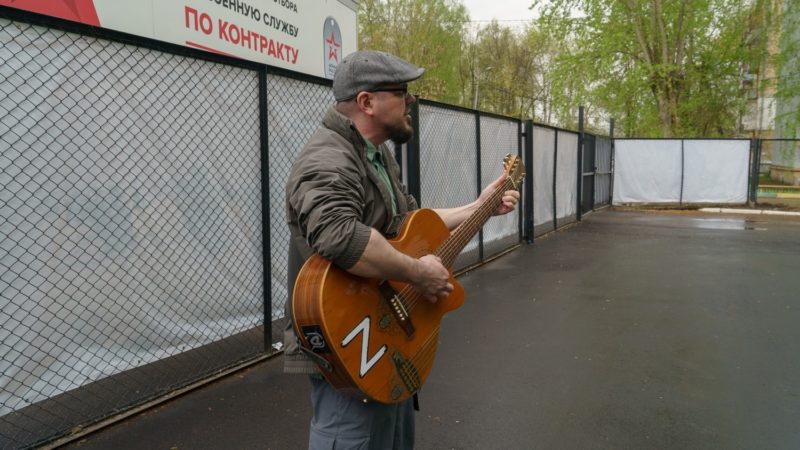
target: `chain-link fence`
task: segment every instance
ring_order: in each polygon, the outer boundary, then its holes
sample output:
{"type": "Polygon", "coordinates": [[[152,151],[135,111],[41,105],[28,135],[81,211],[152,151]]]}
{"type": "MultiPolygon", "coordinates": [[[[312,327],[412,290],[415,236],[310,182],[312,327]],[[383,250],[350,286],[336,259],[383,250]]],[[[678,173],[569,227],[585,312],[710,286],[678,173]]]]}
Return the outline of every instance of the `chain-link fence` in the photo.
{"type": "Polygon", "coordinates": [[[290,236],[286,225],[285,202],[285,187],[292,163],[304,144],[318,127],[326,110],[333,104],[333,97],[329,84],[318,80],[311,82],[270,73],[267,79],[268,113],[268,131],[270,178],[270,211],[271,237],[270,252],[272,256],[272,320],[280,321],[273,329],[282,330],[285,317],[285,306],[289,298],[289,290],[287,284],[288,259],[280,255],[288,255],[290,236]]]}
{"type": "Polygon", "coordinates": [[[594,202],[594,207],[596,207],[610,204],[611,200],[612,150],[613,140],[605,137],[597,136],[595,139],[595,179],[594,202]]]}
{"type": "MultiPolygon", "coordinates": [[[[420,206],[427,208],[442,208],[462,205],[473,201],[478,193],[478,148],[476,115],[472,112],[421,101],[419,109],[420,173],[420,206]]],[[[453,266],[456,270],[480,262],[479,237],[475,236],[467,245],[453,266]]]]}
{"type": "MultiPolygon", "coordinates": [[[[502,160],[507,154],[520,155],[521,124],[518,120],[490,115],[474,111],[422,100],[419,109],[419,138],[421,207],[442,208],[466,204],[474,200],[483,188],[500,176],[503,169],[502,160]]],[[[479,233],[467,245],[456,261],[454,269],[458,270],[483,261],[519,243],[520,239],[520,217],[518,211],[505,216],[491,218],[479,233]]]]}
{"type": "Polygon", "coordinates": [[[539,236],[576,221],[579,202],[582,198],[578,190],[578,167],[579,155],[578,150],[579,134],[546,126],[535,125],[530,128],[532,132],[531,153],[532,161],[527,170],[531,172],[533,185],[532,232],[533,236],[539,236]]]}
{"type": "MultiPolygon", "coordinates": [[[[285,318],[288,230],[285,224],[284,187],[291,163],[333,102],[330,81],[52,19],[5,18],[0,10],[0,291],[0,449],[38,446],[269,353],[285,318]]],[[[418,135],[399,155],[411,192],[419,193],[422,207],[452,207],[470,202],[500,174],[504,155],[522,153],[521,120],[423,101],[415,113],[418,135]]],[[[516,213],[490,219],[455,263],[458,270],[486,260],[519,244],[523,210],[533,219],[544,180],[552,223],[557,201],[573,203],[561,207],[574,217],[578,202],[575,192],[577,134],[541,127],[553,139],[548,178],[538,179],[538,161],[525,162],[537,175],[535,192],[516,213]],[[560,138],[558,162],[571,168],[562,174],[556,170],[556,143],[560,138]],[[569,190],[568,197],[559,197],[562,186],[569,190]]]]}
{"type": "Polygon", "coordinates": [[[595,154],[596,136],[586,133],[583,136],[583,150],[579,158],[580,162],[580,170],[579,174],[581,182],[580,190],[581,196],[581,202],[579,209],[581,214],[592,211],[594,207],[595,171],[595,154]]]}
{"type": "Polygon", "coordinates": [[[756,139],[755,146],[751,188],[751,200],[759,203],[772,204],[794,207],[800,206],[800,139],[756,139]]]}
{"type": "Polygon", "coordinates": [[[0,271],[0,355],[0,433],[4,449],[34,445],[74,428],[185,385],[262,351],[263,300],[258,72],[0,18],[0,143],[3,149],[0,158],[0,271]]]}
{"type": "Polygon", "coordinates": [[[578,212],[580,193],[578,189],[578,171],[579,157],[578,150],[579,134],[558,129],[556,139],[555,180],[555,209],[556,225],[560,227],[576,221],[578,212]]]}
{"type": "MultiPolygon", "coordinates": [[[[507,118],[484,115],[479,115],[479,122],[481,149],[480,153],[481,163],[481,180],[480,187],[484,188],[497,179],[503,171],[503,159],[507,154],[516,155],[521,154],[521,125],[519,121],[507,118]]],[[[482,235],[482,254],[485,259],[504,251],[520,242],[520,220],[522,208],[518,208],[515,212],[506,215],[490,218],[483,228],[482,235]]]]}
{"type": "Polygon", "coordinates": [[[532,148],[533,167],[527,167],[532,173],[534,185],[533,191],[534,197],[533,204],[533,234],[537,236],[554,230],[555,208],[555,169],[556,129],[534,126],[532,130],[533,137],[532,148]]]}

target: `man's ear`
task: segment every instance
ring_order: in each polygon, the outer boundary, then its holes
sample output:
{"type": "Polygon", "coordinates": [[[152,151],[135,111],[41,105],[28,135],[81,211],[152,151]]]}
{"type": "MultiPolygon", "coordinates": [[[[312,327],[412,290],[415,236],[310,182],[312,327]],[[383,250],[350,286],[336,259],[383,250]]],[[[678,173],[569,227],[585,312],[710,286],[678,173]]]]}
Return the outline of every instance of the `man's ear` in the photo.
{"type": "Polygon", "coordinates": [[[372,115],[373,111],[373,101],[374,99],[371,93],[363,91],[359,92],[355,99],[356,103],[361,111],[365,114],[372,115]]]}

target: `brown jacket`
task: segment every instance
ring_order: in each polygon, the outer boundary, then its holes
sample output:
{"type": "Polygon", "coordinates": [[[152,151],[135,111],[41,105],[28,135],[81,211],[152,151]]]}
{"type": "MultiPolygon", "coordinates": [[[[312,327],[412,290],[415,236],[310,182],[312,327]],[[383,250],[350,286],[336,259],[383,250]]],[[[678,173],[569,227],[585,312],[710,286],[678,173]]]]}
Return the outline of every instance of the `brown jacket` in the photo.
{"type": "MultiPolygon", "coordinates": [[[[291,294],[298,273],[304,261],[314,253],[318,253],[344,269],[349,269],[359,260],[366,247],[372,227],[386,235],[396,232],[402,215],[417,208],[417,204],[399,180],[400,170],[392,154],[385,144],[379,147],[397,199],[397,216],[393,216],[390,192],[366,158],[365,141],[351,120],[331,107],[323,119],[322,125],[313,135],[295,160],[286,185],[286,216],[291,235],[289,252],[288,285],[291,294]]],[[[300,350],[290,321],[284,334],[285,372],[314,373],[316,367],[300,350]]],[[[287,317],[291,317],[291,301],[287,301],[287,317]]]]}

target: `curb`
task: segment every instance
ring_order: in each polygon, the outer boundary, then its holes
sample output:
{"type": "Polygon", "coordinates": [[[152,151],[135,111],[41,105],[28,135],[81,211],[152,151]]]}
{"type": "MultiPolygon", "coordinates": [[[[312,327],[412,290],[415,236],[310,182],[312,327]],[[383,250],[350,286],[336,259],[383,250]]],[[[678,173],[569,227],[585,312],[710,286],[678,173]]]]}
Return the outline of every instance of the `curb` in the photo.
{"type": "Polygon", "coordinates": [[[730,208],[700,208],[699,211],[704,212],[724,213],[733,214],[763,215],[772,215],[795,216],[800,216],[800,212],[770,210],[737,209],[730,208]]]}

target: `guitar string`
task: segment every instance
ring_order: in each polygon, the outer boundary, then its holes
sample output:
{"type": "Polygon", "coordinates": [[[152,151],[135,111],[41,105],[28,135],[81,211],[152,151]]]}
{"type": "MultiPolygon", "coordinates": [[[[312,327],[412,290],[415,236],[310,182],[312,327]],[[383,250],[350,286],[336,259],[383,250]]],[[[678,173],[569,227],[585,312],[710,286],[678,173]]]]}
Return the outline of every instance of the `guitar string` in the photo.
{"type": "MultiPolygon", "coordinates": [[[[437,326],[424,342],[418,347],[419,351],[406,361],[412,364],[418,372],[420,365],[428,366],[433,362],[435,355],[434,339],[439,335],[440,326],[437,326]]],[[[469,236],[458,236],[454,239],[448,238],[445,242],[435,253],[448,265],[452,263],[457,255],[463,248],[466,242],[458,242],[462,239],[472,239],[473,233],[469,236]]],[[[398,294],[405,304],[407,312],[410,314],[420,301],[421,297],[412,287],[406,285],[398,294]]],[[[479,224],[478,229],[487,221],[491,214],[492,208],[482,208],[475,214],[469,217],[461,226],[470,227],[479,224]]],[[[495,203],[502,198],[502,194],[512,186],[506,186],[511,180],[507,178],[504,182],[487,200],[485,204],[495,203]]],[[[389,379],[383,383],[382,387],[387,388],[393,381],[389,379]]],[[[458,228],[454,233],[458,232],[458,228]]]]}
{"type": "MultiPolygon", "coordinates": [[[[434,348],[431,344],[434,337],[438,336],[439,328],[438,326],[424,343],[419,346],[420,351],[407,361],[412,363],[415,369],[419,372],[420,363],[429,364],[433,361],[431,357],[434,353],[434,348]]],[[[388,389],[388,386],[393,383],[393,379],[389,378],[379,386],[383,389],[388,389]]]]}
{"type": "MultiPolygon", "coordinates": [[[[432,344],[435,338],[439,335],[440,326],[437,326],[424,342],[417,347],[420,349],[413,357],[407,359],[408,363],[410,361],[418,373],[420,365],[427,366],[431,364],[435,356],[435,348],[432,344]]],[[[388,379],[379,387],[388,389],[388,387],[393,381],[392,379],[388,379]]]]}
{"type": "MultiPolygon", "coordinates": [[[[460,242],[455,242],[459,239],[452,240],[448,240],[439,250],[434,253],[440,256],[446,264],[452,263],[451,259],[454,260],[456,256],[456,252],[460,252],[463,248],[464,244],[460,242]]],[[[406,286],[398,293],[400,297],[404,302],[409,315],[422,299],[424,300],[411,286],[406,286]]],[[[488,217],[489,213],[481,213],[471,217],[484,216],[488,217]]]]}
{"type": "MultiPolygon", "coordinates": [[[[457,255],[463,248],[466,242],[460,242],[462,236],[458,236],[454,239],[448,238],[442,246],[433,253],[438,256],[448,265],[452,263],[457,255]]],[[[475,222],[483,224],[491,216],[492,208],[484,208],[469,218],[454,231],[453,235],[458,234],[458,229],[465,225],[469,229],[475,222]]],[[[420,295],[409,295],[414,289],[409,286],[405,286],[398,294],[404,301],[406,308],[409,313],[414,309],[422,298],[420,295]]],[[[508,187],[513,187],[512,181],[508,177],[501,186],[491,194],[484,204],[498,203],[493,200],[500,200],[504,192],[508,190],[508,187]],[[510,183],[512,186],[505,186],[510,183]]],[[[462,239],[472,239],[474,233],[471,235],[462,239]]]]}

